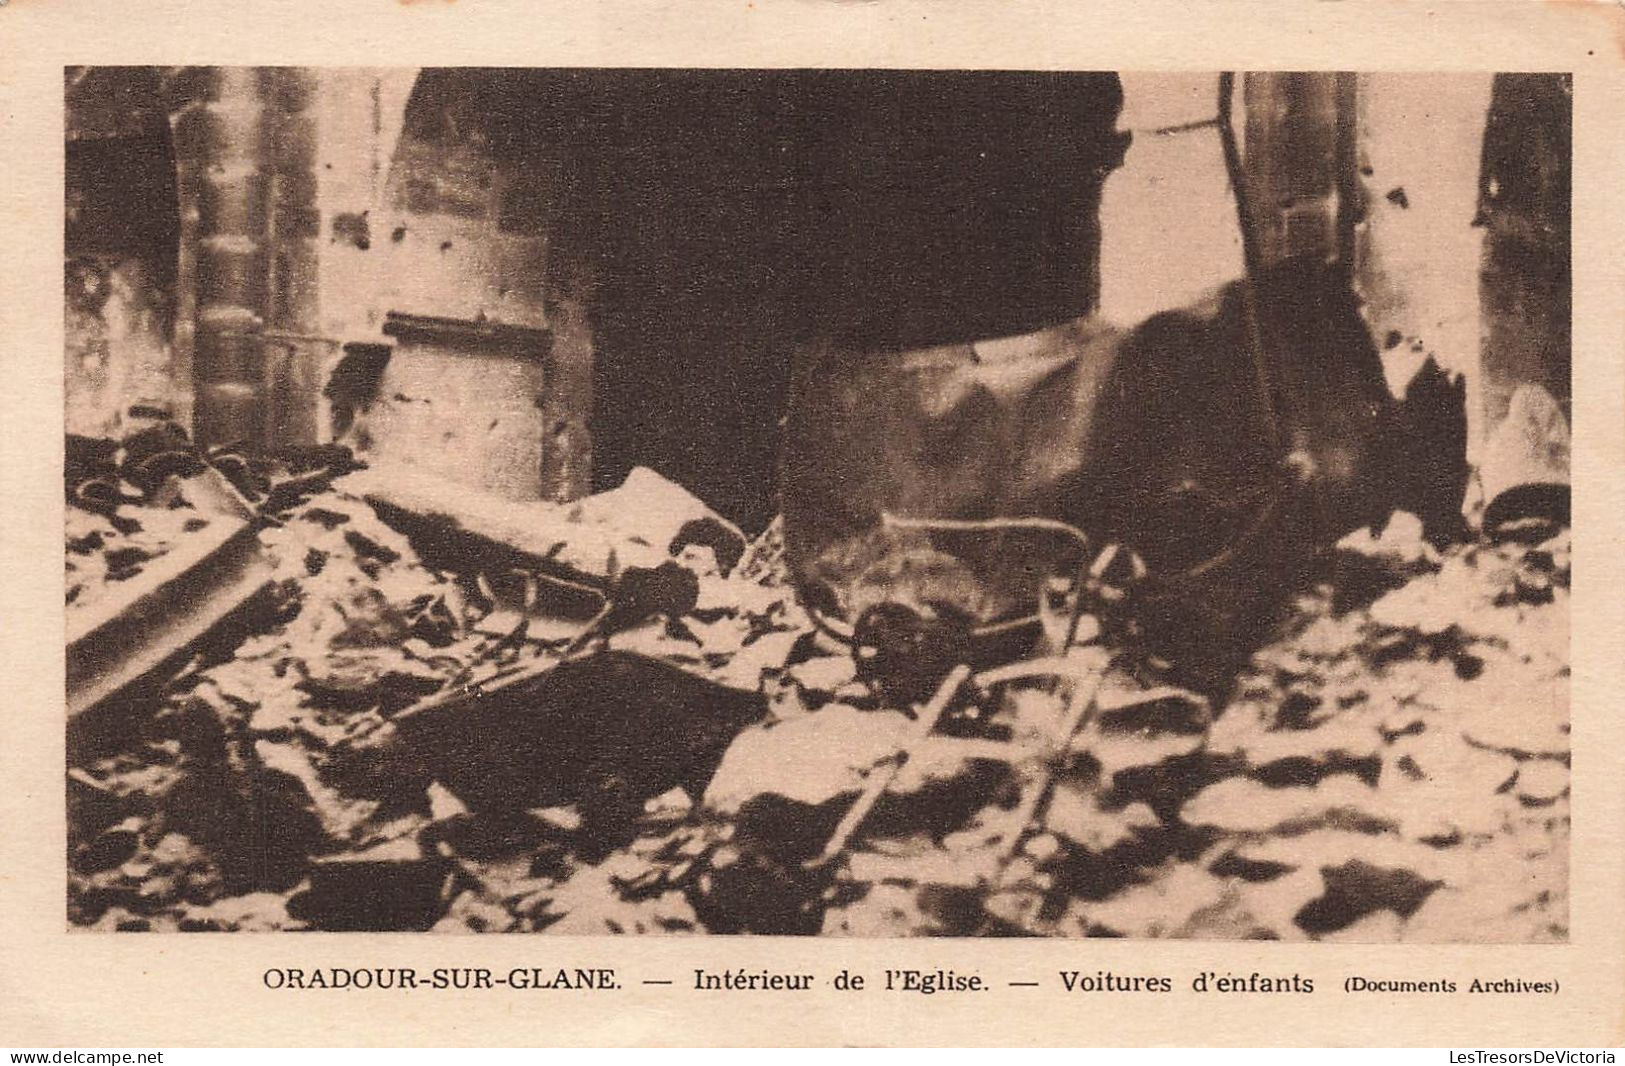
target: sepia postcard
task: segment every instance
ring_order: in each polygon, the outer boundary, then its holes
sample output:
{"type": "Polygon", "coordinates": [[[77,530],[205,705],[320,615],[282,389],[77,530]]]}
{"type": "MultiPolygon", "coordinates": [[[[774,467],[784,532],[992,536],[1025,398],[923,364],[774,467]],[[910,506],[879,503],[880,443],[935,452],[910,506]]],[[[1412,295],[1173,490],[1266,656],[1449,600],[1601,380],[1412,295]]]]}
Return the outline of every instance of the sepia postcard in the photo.
{"type": "Polygon", "coordinates": [[[4,226],[4,643],[13,678],[4,736],[0,1028],[15,1045],[1355,1045],[1616,1047],[1625,1041],[1625,733],[1619,722],[1625,295],[1622,285],[1625,17],[1609,4],[1087,5],[871,2],[525,5],[486,0],[188,5],[15,1],[0,9],[4,226]]]}

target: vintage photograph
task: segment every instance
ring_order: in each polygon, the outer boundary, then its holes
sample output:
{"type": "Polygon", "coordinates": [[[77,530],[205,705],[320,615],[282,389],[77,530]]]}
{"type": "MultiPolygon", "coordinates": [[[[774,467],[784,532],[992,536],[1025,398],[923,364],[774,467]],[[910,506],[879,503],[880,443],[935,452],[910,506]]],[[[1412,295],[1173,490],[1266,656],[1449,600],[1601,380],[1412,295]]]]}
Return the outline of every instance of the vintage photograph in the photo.
{"type": "Polygon", "coordinates": [[[377,931],[1535,943],[1569,939],[1571,77],[1558,73],[82,66],[65,69],[66,924],[84,932],[377,931]]]}

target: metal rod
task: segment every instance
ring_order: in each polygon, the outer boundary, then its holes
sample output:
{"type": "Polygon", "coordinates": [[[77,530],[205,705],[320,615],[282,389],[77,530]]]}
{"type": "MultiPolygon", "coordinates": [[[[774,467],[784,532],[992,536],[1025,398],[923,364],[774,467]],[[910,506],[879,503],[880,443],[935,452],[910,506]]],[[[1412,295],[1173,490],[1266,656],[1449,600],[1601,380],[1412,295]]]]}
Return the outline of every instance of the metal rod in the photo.
{"type": "Polygon", "coordinates": [[[875,770],[863,792],[844,816],[821,854],[805,864],[807,869],[816,869],[827,865],[844,852],[854,834],[907,762],[915,746],[931,733],[959,690],[971,676],[971,667],[961,664],[949,673],[921,714],[912,732],[905,740],[903,747],[893,755],[886,765],[875,770]]]}
{"type": "Polygon", "coordinates": [[[1212,128],[1216,128],[1222,123],[1218,115],[1210,118],[1151,129],[1149,133],[1156,136],[1166,136],[1212,128]]]}

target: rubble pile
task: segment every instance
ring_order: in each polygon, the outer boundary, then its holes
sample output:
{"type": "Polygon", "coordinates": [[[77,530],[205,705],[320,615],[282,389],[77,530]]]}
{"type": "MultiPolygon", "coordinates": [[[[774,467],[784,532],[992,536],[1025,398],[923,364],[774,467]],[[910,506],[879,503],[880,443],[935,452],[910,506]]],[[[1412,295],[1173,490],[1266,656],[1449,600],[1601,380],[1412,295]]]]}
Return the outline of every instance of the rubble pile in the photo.
{"type": "MultiPolygon", "coordinates": [[[[1568,533],[1535,544],[1467,545],[1436,553],[1403,516],[1379,539],[1363,531],[1338,546],[1329,581],[1299,599],[1277,638],[1256,654],[1235,695],[1200,743],[1179,744],[1174,731],[1158,752],[1145,743],[1148,732],[1170,729],[1169,707],[1141,725],[1133,744],[1095,742],[1061,775],[1049,804],[992,896],[967,891],[966,863],[927,849],[897,849],[921,867],[894,866],[852,906],[832,912],[825,930],[861,933],[936,932],[1394,941],[1538,941],[1567,938],[1568,788],[1568,533]],[[947,884],[931,883],[925,868],[952,872],[947,884]]],[[[972,817],[975,828],[997,823],[996,804],[972,817]]]]}
{"type": "Polygon", "coordinates": [[[65,561],[65,602],[69,612],[91,609],[106,596],[113,584],[130,580],[143,572],[147,564],[169,553],[185,535],[206,528],[210,519],[199,515],[181,498],[176,506],[146,507],[137,518],[126,503],[120,508],[125,514],[104,515],[78,509],[68,510],[66,522],[67,554],[65,561]]]}
{"type": "Polygon", "coordinates": [[[71,436],[66,447],[65,484],[69,506],[65,514],[65,603],[71,618],[97,613],[98,607],[116,594],[118,585],[132,580],[191,535],[209,527],[211,516],[189,499],[181,476],[201,471],[202,460],[184,450],[176,450],[176,442],[165,433],[138,435],[126,444],[71,436]]]}
{"type": "MultiPolygon", "coordinates": [[[[293,502],[259,533],[275,564],[276,626],[244,640],[227,660],[197,662],[171,682],[139,745],[113,754],[89,754],[70,772],[70,919],[99,928],[409,928],[436,921],[462,882],[500,883],[509,863],[483,864],[485,852],[530,849],[521,866],[542,868],[552,857],[573,869],[581,840],[579,812],[563,805],[535,819],[519,811],[480,811],[479,825],[468,827],[477,786],[456,797],[424,770],[422,748],[403,744],[394,716],[453,686],[473,686],[522,662],[556,661],[580,635],[582,620],[525,611],[540,575],[515,595],[513,574],[442,574],[422,565],[412,544],[341,483],[293,502]],[[446,836],[483,858],[465,858],[445,845],[446,836]]],[[[635,679],[628,690],[658,699],[692,680],[706,698],[725,691],[695,676],[730,684],[755,707],[758,672],[810,629],[770,558],[767,539],[725,578],[710,547],[688,543],[678,551],[696,588],[681,617],[624,618],[588,662],[611,662],[635,649],[684,668],[635,679]]],[[[618,753],[623,763],[650,761],[631,745],[647,739],[647,721],[625,713],[602,718],[621,727],[618,753]]],[[[560,775],[543,763],[525,767],[527,779],[544,788],[560,775]]],[[[553,582],[572,598],[596,594],[567,582],[553,582]]],[[[578,720],[562,723],[564,737],[584,732],[578,720]]],[[[718,757],[731,733],[715,738],[718,757]]]]}
{"type": "MultiPolygon", "coordinates": [[[[444,552],[382,520],[355,481],[338,480],[281,500],[259,535],[275,564],[275,625],[244,640],[229,658],[198,659],[169,684],[139,743],[78,759],[70,772],[70,921],[97,930],[422,929],[481,932],[1139,936],[1533,941],[1567,936],[1568,764],[1568,538],[1562,530],[1435,551],[1407,517],[1345,540],[1329,558],[1325,581],[1302,595],[1221,707],[1154,676],[1122,650],[1087,644],[1055,657],[948,679],[931,698],[902,708],[795,599],[776,527],[749,545],[721,520],[595,554],[601,574],[515,562],[470,572],[442,568],[444,552]]],[[[606,537],[601,507],[563,512],[594,545],[606,537]]]]}

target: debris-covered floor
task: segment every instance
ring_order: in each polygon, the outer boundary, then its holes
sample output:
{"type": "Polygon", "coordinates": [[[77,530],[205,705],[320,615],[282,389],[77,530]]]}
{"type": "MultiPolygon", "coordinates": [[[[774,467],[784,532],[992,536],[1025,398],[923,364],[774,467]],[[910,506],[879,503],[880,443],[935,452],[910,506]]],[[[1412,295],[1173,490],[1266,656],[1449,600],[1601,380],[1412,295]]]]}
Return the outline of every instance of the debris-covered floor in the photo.
{"type": "MultiPolygon", "coordinates": [[[[1098,645],[923,694],[910,711],[860,676],[856,658],[821,638],[786,577],[776,526],[740,551],[721,523],[686,522],[683,535],[638,536],[611,501],[558,506],[552,575],[496,544],[480,566],[439,525],[375,501],[376,473],[338,462],[303,470],[215,462],[265,514],[258,540],[275,571],[270,587],[156,692],[97,709],[96,741],[69,747],[69,919],[74,926],[123,930],[412,929],[586,933],[792,933],[842,935],[1028,935],[1458,941],[1563,940],[1568,928],[1568,533],[1554,528],[1503,543],[1431,548],[1408,515],[1342,541],[1220,706],[1110,667],[1098,645]],[[619,575],[622,596],[559,575],[607,569],[619,575]]],[[[69,468],[70,484],[101,463],[103,490],[67,513],[70,618],[208,524],[188,499],[198,468],[154,469],[131,482],[128,453],[108,448],[69,468]]],[[[641,491],[702,504],[643,470],[641,491]]]]}

